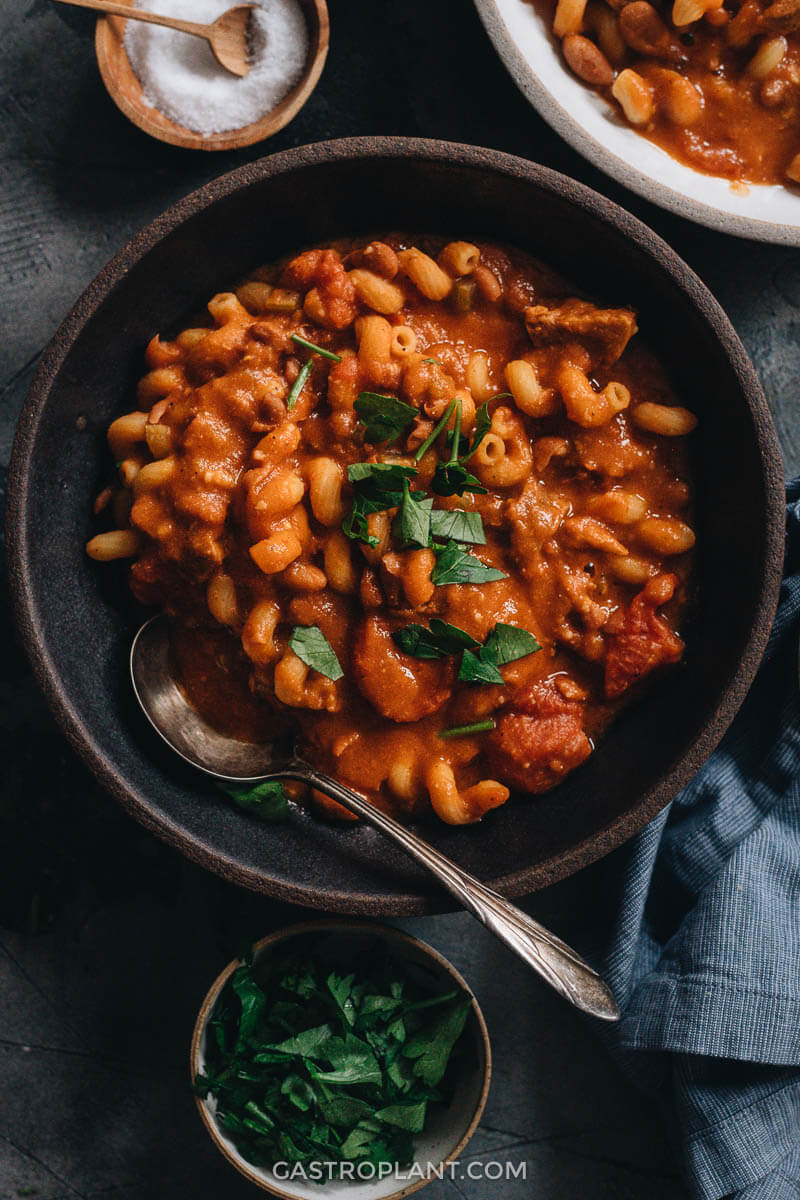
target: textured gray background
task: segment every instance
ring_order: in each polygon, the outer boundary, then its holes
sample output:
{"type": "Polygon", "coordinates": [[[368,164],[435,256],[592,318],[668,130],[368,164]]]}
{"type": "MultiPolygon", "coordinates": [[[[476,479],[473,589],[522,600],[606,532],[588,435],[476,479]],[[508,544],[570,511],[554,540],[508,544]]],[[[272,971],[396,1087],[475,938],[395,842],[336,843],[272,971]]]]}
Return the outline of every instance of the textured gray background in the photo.
{"type": "MultiPolygon", "coordinates": [[[[11,644],[0,689],[0,1057],[0,1200],[117,1197],[121,1200],[236,1198],[256,1194],[215,1154],[195,1115],[186,1080],[186,1049],[194,1015],[208,982],[248,935],[258,936],[300,912],[246,895],[188,865],[117,811],[69,751],[33,686],[23,655],[11,644]]],[[[402,4],[331,0],[332,50],[321,84],[302,114],[272,142],[237,155],[195,155],[154,143],[127,123],[104,94],[91,49],[91,21],[42,0],[0,0],[0,471],[5,479],[15,420],[40,353],[71,303],[127,237],[172,201],[218,173],[271,150],[336,136],[375,133],[416,134],[495,146],[545,162],[611,195],[647,220],[685,256],[721,299],[749,348],[766,388],[791,472],[800,465],[800,430],[795,407],[800,361],[800,252],[740,242],[694,227],[636,200],[580,161],[528,107],[498,63],[468,0],[408,0],[402,4]]],[[[469,1155],[529,1162],[527,1183],[436,1182],[425,1194],[432,1200],[539,1197],[590,1200],[675,1200],[686,1196],[656,1108],[629,1087],[580,1021],[465,916],[448,916],[403,922],[452,958],[474,986],[489,1022],[497,1068],[484,1123],[469,1148],[469,1155]]],[[[567,934],[579,923],[582,904],[601,866],[532,899],[531,909],[567,934]]]]}

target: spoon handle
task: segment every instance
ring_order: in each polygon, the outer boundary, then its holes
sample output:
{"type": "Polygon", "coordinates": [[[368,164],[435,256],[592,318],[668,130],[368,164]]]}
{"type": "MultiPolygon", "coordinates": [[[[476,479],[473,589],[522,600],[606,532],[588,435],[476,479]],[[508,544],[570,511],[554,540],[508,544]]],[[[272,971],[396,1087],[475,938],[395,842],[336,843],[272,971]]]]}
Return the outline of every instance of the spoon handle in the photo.
{"type": "Polygon", "coordinates": [[[57,0],[57,2],[93,10],[109,15],[138,20],[171,28],[186,33],[201,37],[208,38],[208,27],[202,24],[162,15],[135,8],[131,5],[113,2],[113,0],[57,0]]]}
{"type": "Polygon", "coordinates": [[[392,839],[408,854],[431,872],[459,902],[542,977],[563,997],[579,1009],[603,1020],[614,1021],[619,1019],[620,1011],[610,990],[601,977],[566,944],[517,907],[464,871],[421,838],[347,787],[303,762],[291,763],[274,777],[293,778],[319,789],[392,839]]]}

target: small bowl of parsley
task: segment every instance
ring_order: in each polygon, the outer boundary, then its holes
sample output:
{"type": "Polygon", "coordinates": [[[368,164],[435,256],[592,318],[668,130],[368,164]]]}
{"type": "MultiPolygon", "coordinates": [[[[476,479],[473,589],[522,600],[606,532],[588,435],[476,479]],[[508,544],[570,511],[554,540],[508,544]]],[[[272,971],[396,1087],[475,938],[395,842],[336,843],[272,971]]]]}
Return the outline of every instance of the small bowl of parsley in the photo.
{"type": "Polygon", "coordinates": [[[486,1101],[491,1073],[491,1054],[486,1025],[476,999],[459,973],[431,947],[390,926],[330,920],[289,927],[260,940],[245,959],[231,962],[213,983],[198,1014],[191,1047],[191,1074],[201,1118],[218,1149],[251,1182],[280,1197],[315,1198],[324,1193],[359,1200],[388,1200],[409,1194],[441,1174],[447,1164],[458,1158],[478,1125],[486,1101]]]}

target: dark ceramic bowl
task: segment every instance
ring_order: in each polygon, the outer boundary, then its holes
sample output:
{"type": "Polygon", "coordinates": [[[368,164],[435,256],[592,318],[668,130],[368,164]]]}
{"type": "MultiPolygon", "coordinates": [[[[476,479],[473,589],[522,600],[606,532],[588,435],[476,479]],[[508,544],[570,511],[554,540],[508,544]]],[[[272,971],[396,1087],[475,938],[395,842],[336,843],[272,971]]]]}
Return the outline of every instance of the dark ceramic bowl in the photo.
{"type": "Polygon", "coordinates": [[[752,680],[774,615],[782,561],[782,475],[779,451],[766,404],[752,365],[722,310],[692,271],[653,232],[611,202],[551,170],[491,150],[397,137],[336,141],[285,152],[245,166],[187,197],[144,230],[102,272],[73,309],[46,352],[22,415],[12,460],[9,517],[12,581],[20,627],[38,679],[71,742],[107,788],[139,821],[201,864],[242,885],[303,904],[352,913],[397,914],[439,910],[448,904],[423,872],[370,828],[326,824],[297,809],[286,826],[262,826],[234,809],[206,779],[168,752],[135,706],[126,665],[131,638],[141,618],[128,598],[124,572],[98,568],[83,552],[93,528],[90,501],[109,473],[105,431],[112,418],[129,408],[145,345],[155,330],[168,330],[247,269],[304,244],[342,235],[391,228],[505,240],[541,257],[592,293],[639,308],[642,334],[670,366],[684,403],[701,415],[696,445],[699,598],[683,664],[617,721],[595,754],[551,794],[506,805],[472,828],[431,824],[424,832],[437,847],[508,896],[546,886],[609,852],[651,820],[700,767],[731,722],[752,680]]]}

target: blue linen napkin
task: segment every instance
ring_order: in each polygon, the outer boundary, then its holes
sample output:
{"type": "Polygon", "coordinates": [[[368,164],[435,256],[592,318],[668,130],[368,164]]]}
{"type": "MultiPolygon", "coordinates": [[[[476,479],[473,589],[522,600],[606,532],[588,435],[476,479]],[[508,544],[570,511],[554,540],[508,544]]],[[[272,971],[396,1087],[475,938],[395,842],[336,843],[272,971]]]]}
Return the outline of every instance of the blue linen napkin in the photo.
{"type": "Polygon", "coordinates": [[[635,839],[608,859],[598,881],[605,896],[583,947],[611,985],[624,1013],[620,1024],[602,1031],[629,1076],[662,1100],[692,1194],[704,1200],[787,1200],[800,1197],[800,694],[798,690],[798,637],[800,633],[800,478],[787,487],[787,560],[778,613],[760,672],[740,712],[717,751],[672,804],[635,839]]]}

